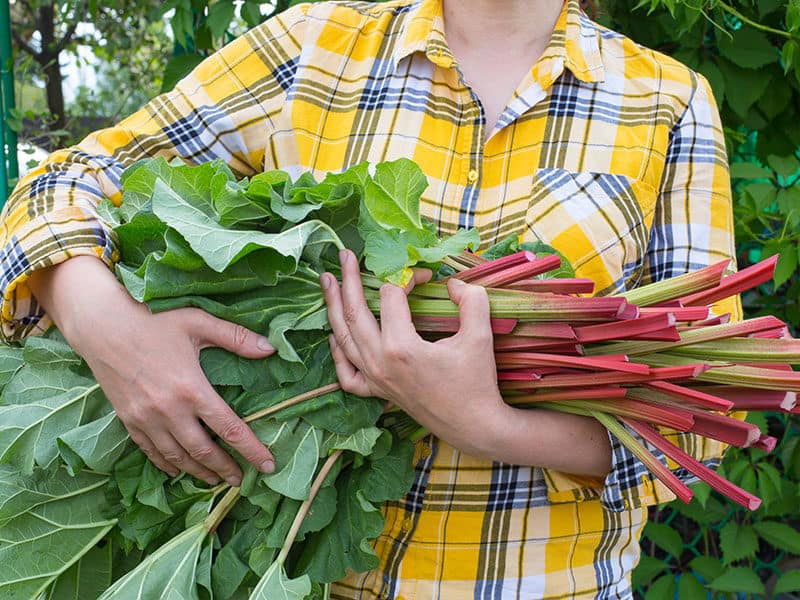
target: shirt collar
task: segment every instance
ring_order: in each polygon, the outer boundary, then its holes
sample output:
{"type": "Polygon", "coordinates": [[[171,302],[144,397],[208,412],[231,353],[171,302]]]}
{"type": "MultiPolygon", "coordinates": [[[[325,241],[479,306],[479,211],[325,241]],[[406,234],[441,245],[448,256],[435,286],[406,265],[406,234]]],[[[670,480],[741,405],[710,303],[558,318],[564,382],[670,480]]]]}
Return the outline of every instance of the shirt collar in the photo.
{"type": "MultiPolygon", "coordinates": [[[[566,0],[549,44],[533,69],[535,78],[540,80],[544,89],[549,86],[566,68],[578,79],[584,82],[599,82],[604,80],[604,69],[599,47],[599,32],[597,27],[581,10],[579,0],[566,0]]],[[[445,68],[452,68],[456,63],[455,58],[445,42],[441,0],[416,0],[409,5],[394,54],[395,64],[415,52],[423,52],[434,63],[445,68]]]]}

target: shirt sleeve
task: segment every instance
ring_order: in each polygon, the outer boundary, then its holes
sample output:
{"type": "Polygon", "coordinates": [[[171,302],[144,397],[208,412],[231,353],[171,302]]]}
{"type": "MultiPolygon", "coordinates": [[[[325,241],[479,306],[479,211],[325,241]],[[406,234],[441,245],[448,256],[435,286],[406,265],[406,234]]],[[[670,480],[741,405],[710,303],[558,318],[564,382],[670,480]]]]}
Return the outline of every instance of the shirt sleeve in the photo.
{"type": "Polygon", "coordinates": [[[118,205],[121,200],[120,177],[126,166],[146,157],[180,158],[188,164],[197,164],[222,158],[239,177],[263,171],[269,137],[281,112],[296,71],[308,5],[298,5],[255,28],[203,61],[170,92],[159,96],[116,126],[92,133],[76,146],[55,152],[19,182],[3,210],[0,231],[0,292],[0,336],[6,343],[46,329],[51,322],[30,292],[27,281],[31,273],[79,255],[97,256],[111,267],[118,257],[114,233],[98,214],[97,204],[105,198],[118,205]]]}
{"type": "MultiPolygon", "coordinates": [[[[694,75],[696,83],[683,113],[672,129],[663,177],[644,265],[643,284],[676,276],[727,259],[731,260],[730,272],[735,271],[735,252],[730,179],[723,132],[717,107],[707,81],[699,75],[694,75]]],[[[550,502],[565,502],[598,498],[607,510],[620,511],[671,501],[676,496],[648,470],[613,434],[609,433],[612,455],[612,467],[605,479],[577,478],[568,474],[546,471],[545,476],[550,502]]],[[[716,468],[727,446],[723,443],[690,433],[677,433],[665,429],[666,438],[707,466],[716,468]]],[[[741,298],[736,296],[719,302],[712,307],[715,314],[731,313],[731,321],[742,320],[741,298]]],[[[632,435],[647,447],[686,484],[698,480],[629,430],[632,435]]],[[[743,418],[745,413],[735,413],[736,418],[743,418]]]]}

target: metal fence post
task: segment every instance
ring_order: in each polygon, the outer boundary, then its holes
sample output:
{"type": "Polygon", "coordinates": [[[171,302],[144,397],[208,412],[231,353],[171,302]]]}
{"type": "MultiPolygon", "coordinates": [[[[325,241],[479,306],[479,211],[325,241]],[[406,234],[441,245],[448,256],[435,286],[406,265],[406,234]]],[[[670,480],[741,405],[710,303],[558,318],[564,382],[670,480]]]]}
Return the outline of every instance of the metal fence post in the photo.
{"type": "Polygon", "coordinates": [[[17,134],[9,125],[8,120],[15,101],[14,94],[13,61],[11,38],[10,0],[0,0],[0,87],[2,91],[2,110],[0,116],[0,137],[3,154],[0,166],[0,208],[4,204],[9,192],[9,180],[18,178],[19,173],[17,151],[17,134]]]}

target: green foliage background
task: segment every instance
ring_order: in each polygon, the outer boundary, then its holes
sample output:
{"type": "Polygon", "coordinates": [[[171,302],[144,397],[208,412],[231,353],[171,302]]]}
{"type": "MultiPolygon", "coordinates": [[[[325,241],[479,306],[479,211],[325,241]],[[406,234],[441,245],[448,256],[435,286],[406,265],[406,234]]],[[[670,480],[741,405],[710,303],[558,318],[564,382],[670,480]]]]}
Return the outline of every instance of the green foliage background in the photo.
{"type": "MultiPolygon", "coordinates": [[[[775,280],[742,297],[747,315],[773,314],[790,323],[796,336],[800,327],[800,247],[800,162],[797,150],[800,146],[800,0],[641,0],[601,0],[600,4],[587,3],[586,8],[593,18],[653,49],[666,53],[703,74],[710,82],[721,111],[732,168],[738,261],[741,267],[780,252],[775,280]]],[[[688,506],[674,504],[656,509],[645,531],[642,560],[634,575],[639,594],[647,600],[717,598],[790,598],[800,591],[800,429],[796,417],[778,414],[750,417],[780,440],[778,448],[769,455],[757,450],[730,450],[721,468],[729,479],[765,499],[762,507],[752,515],[713,494],[705,484],[696,485],[696,499],[688,506]]],[[[162,5],[161,16],[174,8],[171,24],[176,42],[175,52],[161,77],[163,89],[168,89],[203,58],[246,29],[289,7],[295,1],[169,0],[162,5]]]]}

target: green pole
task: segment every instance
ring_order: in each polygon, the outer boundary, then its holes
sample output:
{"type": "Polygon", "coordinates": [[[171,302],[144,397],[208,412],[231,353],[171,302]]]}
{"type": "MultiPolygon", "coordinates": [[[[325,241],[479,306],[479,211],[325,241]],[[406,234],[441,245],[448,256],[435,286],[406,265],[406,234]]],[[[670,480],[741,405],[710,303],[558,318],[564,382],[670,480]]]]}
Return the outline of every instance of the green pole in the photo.
{"type": "Polygon", "coordinates": [[[8,195],[9,179],[17,179],[19,172],[17,154],[17,135],[8,124],[8,119],[15,104],[13,70],[13,60],[11,38],[11,25],[9,0],[0,0],[0,86],[2,90],[2,132],[3,149],[2,174],[2,186],[0,200],[0,206],[4,203],[8,195]]]}

